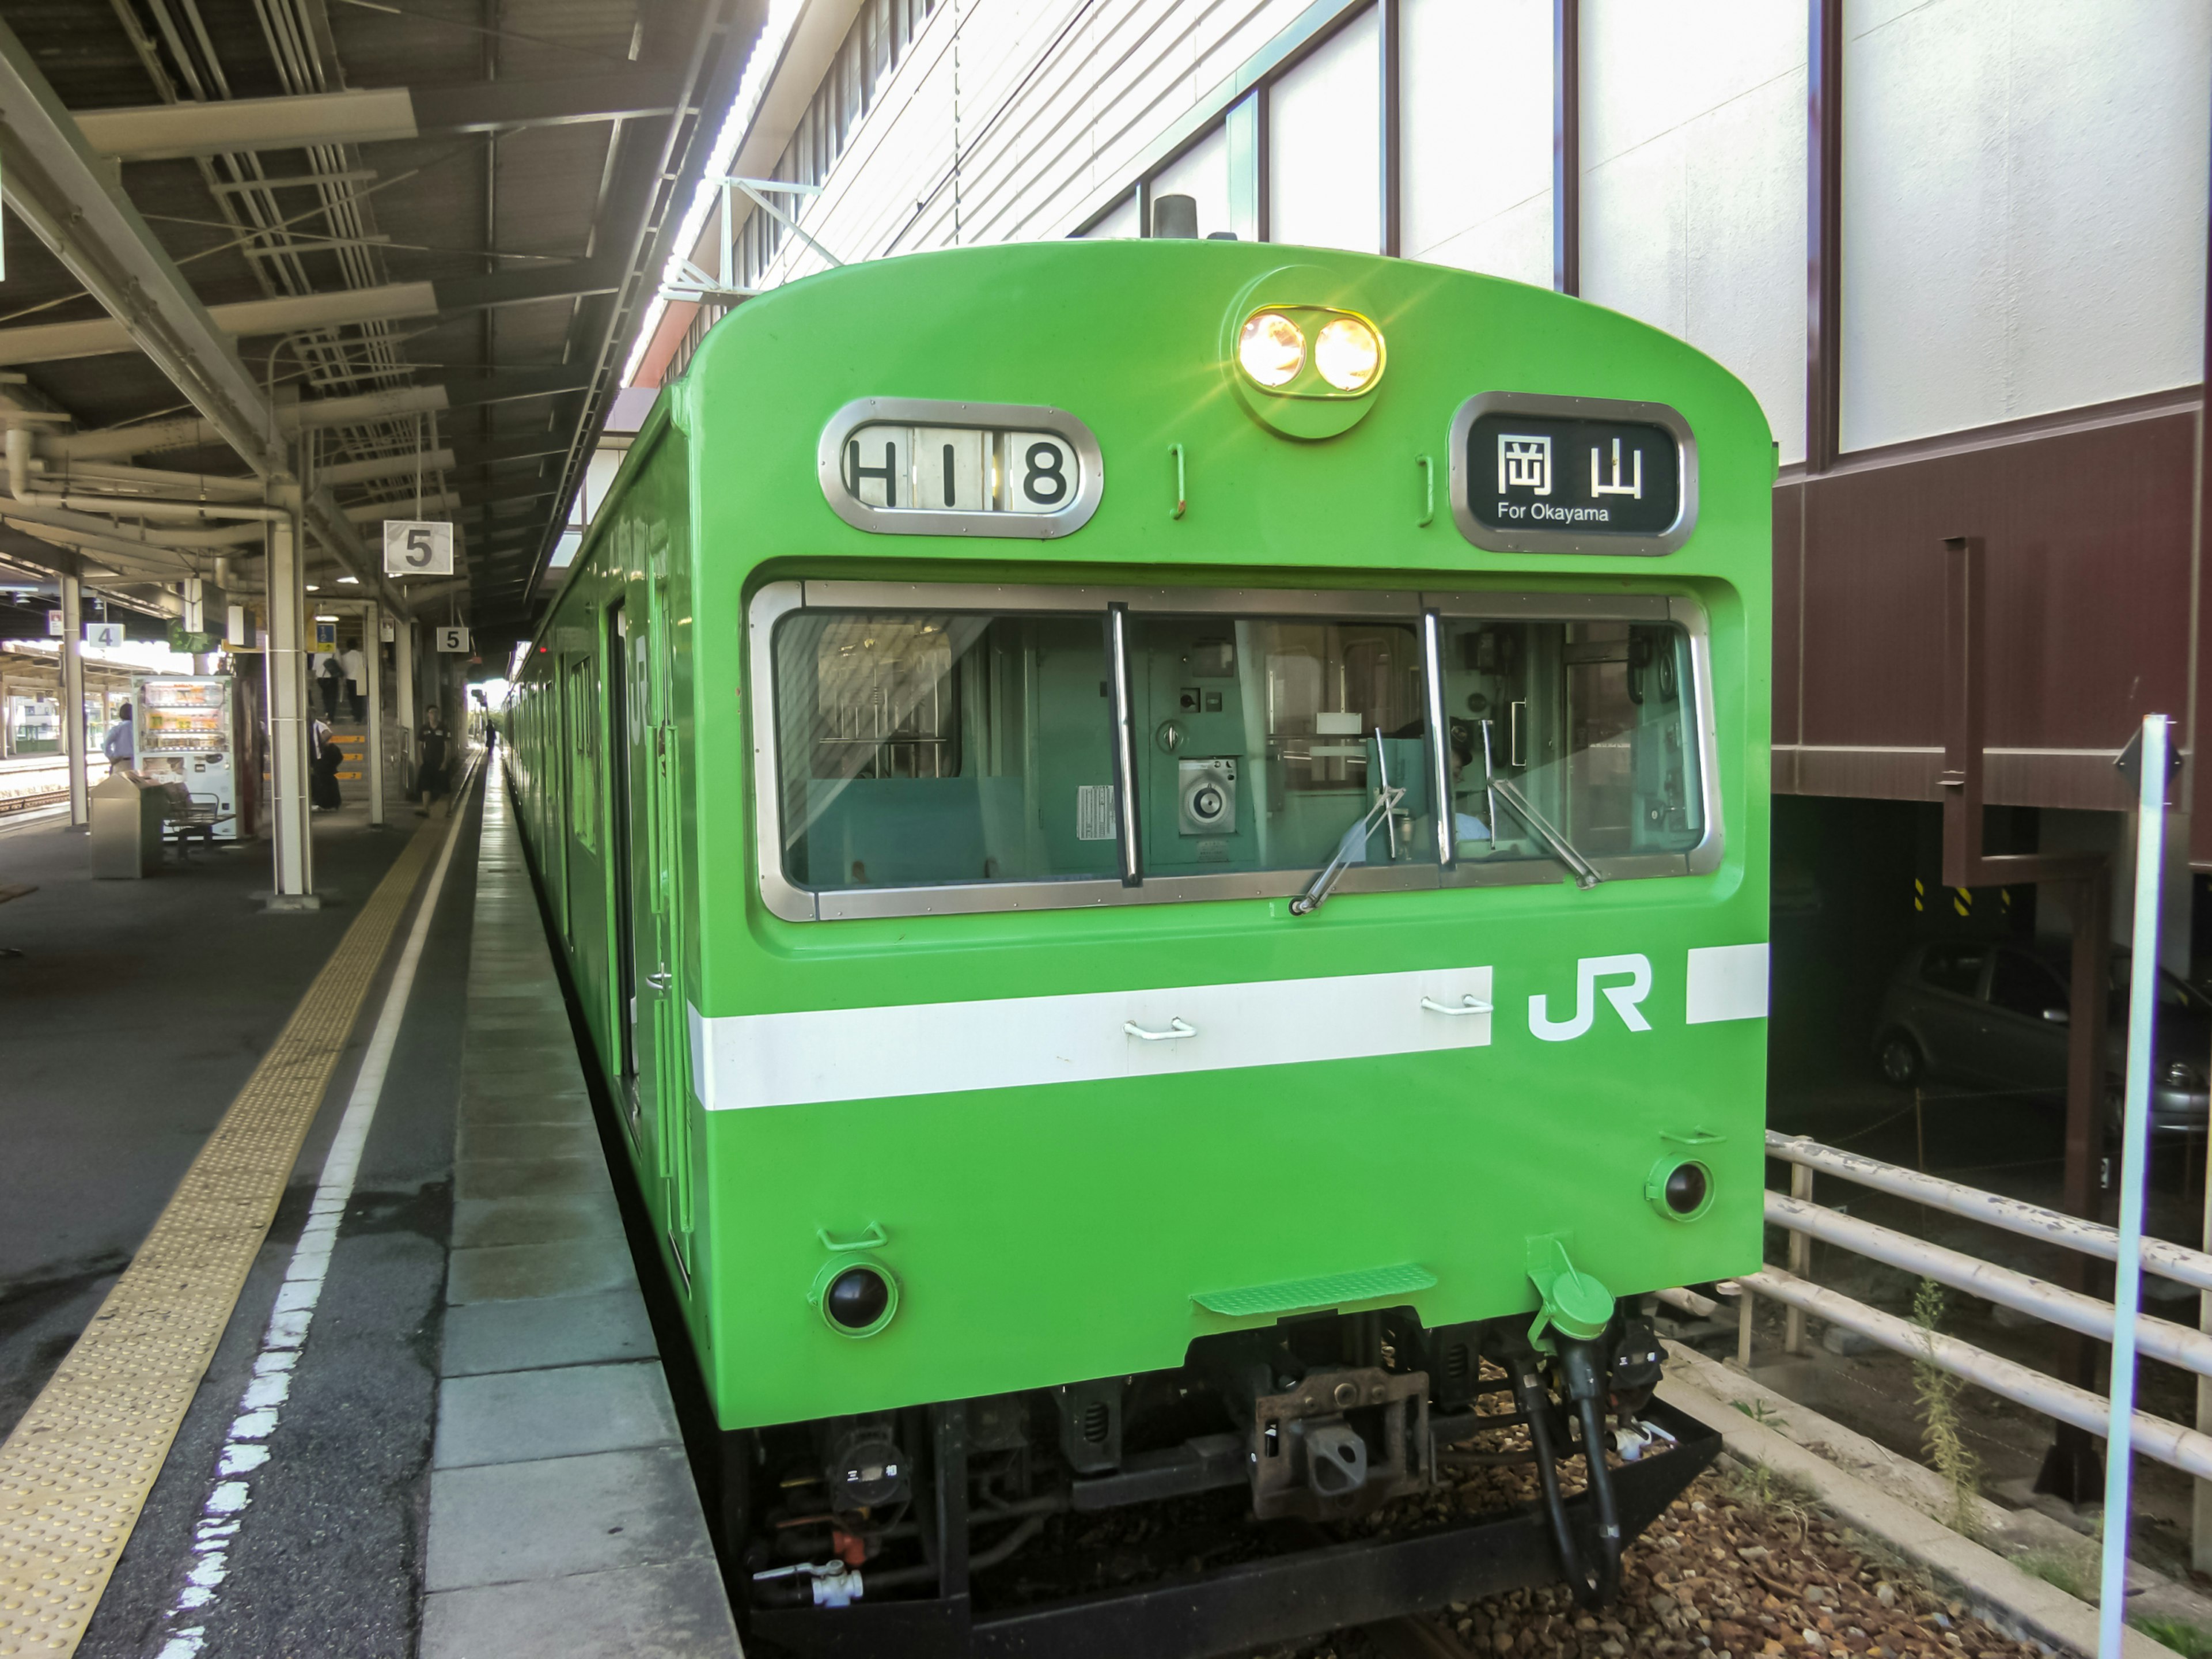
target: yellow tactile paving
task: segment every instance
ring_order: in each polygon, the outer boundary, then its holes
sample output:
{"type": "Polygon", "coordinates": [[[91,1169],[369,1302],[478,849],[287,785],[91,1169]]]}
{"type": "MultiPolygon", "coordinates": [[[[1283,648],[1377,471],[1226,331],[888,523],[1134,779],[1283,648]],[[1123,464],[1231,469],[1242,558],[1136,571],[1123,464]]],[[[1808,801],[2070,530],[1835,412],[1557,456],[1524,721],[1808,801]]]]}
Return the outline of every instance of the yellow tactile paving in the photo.
{"type": "Polygon", "coordinates": [[[226,1327],[343,1048],[411,894],[445,824],[424,824],[392,866],[190,1168],[135,1257],[74,1347],[0,1449],[0,1656],[70,1654],[76,1647],[226,1327]]]}

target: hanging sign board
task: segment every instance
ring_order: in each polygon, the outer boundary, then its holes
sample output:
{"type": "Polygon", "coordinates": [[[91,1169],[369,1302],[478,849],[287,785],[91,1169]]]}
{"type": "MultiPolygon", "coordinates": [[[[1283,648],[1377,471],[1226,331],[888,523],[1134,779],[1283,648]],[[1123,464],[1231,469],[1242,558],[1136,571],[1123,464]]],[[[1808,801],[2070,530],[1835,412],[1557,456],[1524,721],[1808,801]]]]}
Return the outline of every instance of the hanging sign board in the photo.
{"type": "Polygon", "coordinates": [[[384,520],[384,573],[389,577],[453,574],[453,526],[447,521],[384,520]]]}
{"type": "Polygon", "coordinates": [[[435,648],[439,653],[465,653],[471,649],[470,630],[464,626],[447,626],[435,629],[435,648]]]}
{"type": "Polygon", "coordinates": [[[106,622],[83,623],[83,644],[88,647],[118,649],[125,644],[125,626],[118,623],[106,622]]]}

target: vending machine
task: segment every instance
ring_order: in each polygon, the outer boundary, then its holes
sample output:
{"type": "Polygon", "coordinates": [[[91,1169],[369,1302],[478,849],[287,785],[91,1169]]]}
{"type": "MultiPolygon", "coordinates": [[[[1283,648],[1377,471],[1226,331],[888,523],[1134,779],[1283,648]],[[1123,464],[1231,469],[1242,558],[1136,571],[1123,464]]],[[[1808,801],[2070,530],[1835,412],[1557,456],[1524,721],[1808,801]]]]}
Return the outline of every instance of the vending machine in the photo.
{"type": "Polygon", "coordinates": [[[195,805],[210,810],[217,819],[211,832],[218,839],[234,839],[239,833],[232,715],[232,683],[230,676],[154,676],[138,682],[134,709],[137,771],[156,782],[181,782],[195,805]]]}

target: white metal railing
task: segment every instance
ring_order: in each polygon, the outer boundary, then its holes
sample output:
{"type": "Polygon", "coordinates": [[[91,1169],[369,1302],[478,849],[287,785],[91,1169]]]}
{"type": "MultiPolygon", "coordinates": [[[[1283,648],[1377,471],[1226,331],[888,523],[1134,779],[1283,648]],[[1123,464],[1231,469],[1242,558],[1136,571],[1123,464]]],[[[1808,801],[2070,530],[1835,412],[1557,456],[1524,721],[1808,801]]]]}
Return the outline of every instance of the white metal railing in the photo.
{"type": "MultiPolygon", "coordinates": [[[[2145,1271],[2212,1293],[2212,1254],[2142,1237],[2164,817],[2170,727],[2165,716],[2150,715],[2131,754],[2139,764],[2135,918],[2120,1185],[2121,1224],[2116,1229],[1796,1137],[1768,1132],[1766,1152],[1793,1165],[1791,1194],[1765,1193],[1765,1219],[1791,1234],[1791,1269],[1769,1267],[1739,1279],[1739,1363],[1748,1364],[1754,1297],[1766,1295],[1790,1310],[1790,1350],[1800,1348],[1803,1316],[1815,1316],[1910,1358],[1932,1364],[2016,1403],[2108,1440],[2106,1515],[2119,1518],[2105,1531],[2100,1654],[2119,1654],[2131,1451],[2136,1450],[2212,1482],[2212,1435],[2134,1410],[2137,1352],[2212,1379],[2212,1334],[2140,1314],[2140,1274],[2145,1271]],[[2112,1345],[2109,1398],[1845,1297],[1805,1277],[1814,1238],[2112,1345]],[[2116,1264],[2115,1299],[2110,1303],[1812,1202],[1816,1172],[2116,1264]]],[[[1692,1291],[1671,1289],[1659,1299],[1698,1316],[1711,1316],[1719,1304],[1692,1291]]]]}

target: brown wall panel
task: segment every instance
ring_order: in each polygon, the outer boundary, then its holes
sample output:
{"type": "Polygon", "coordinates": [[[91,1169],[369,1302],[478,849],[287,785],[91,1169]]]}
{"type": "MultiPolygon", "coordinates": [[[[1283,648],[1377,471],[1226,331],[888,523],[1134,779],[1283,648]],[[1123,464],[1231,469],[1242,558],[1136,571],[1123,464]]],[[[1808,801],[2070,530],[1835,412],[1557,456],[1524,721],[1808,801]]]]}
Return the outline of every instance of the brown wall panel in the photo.
{"type": "MultiPolygon", "coordinates": [[[[1794,480],[1774,489],[1773,559],[1772,743],[1778,748],[1801,741],[1799,683],[1801,665],[1802,486],[1794,480]]],[[[1781,793],[1793,793],[1778,775],[1775,785],[1781,793]]]]}
{"type": "Polygon", "coordinates": [[[2146,712],[2185,713],[2195,416],[2170,414],[1844,470],[1797,484],[1804,516],[1802,741],[1810,745],[1940,746],[1939,693],[1943,641],[1942,538],[1977,533],[1987,540],[1989,581],[1988,743],[1991,747],[2117,750],[2146,712]]]}

